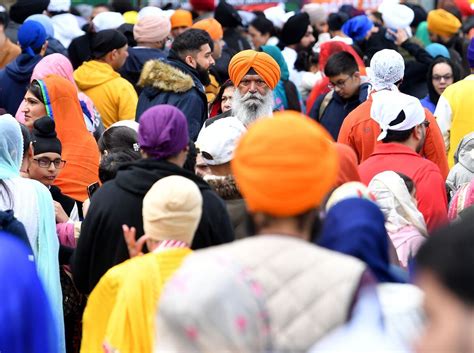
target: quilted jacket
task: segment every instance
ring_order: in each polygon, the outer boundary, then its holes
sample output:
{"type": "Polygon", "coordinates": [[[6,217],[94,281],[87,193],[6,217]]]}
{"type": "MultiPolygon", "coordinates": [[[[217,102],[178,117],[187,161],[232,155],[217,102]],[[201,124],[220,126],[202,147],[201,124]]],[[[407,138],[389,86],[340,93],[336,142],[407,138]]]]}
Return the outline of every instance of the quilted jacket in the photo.
{"type": "Polygon", "coordinates": [[[248,270],[249,275],[262,286],[270,319],[272,348],[269,350],[273,353],[307,352],[311,346],[329,332],[347,321],[366,266],[360,260],[327,250],[295,238],[284,236],[257,236],[196,252],[195,255],[200,254],[217,255],[232,259],[248,270]]]}

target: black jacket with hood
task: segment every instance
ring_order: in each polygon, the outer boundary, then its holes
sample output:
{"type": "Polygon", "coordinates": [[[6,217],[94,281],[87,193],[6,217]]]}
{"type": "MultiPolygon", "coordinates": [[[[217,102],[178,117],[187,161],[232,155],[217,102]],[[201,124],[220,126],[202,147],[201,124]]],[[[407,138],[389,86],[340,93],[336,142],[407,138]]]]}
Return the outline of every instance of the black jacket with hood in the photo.
{"type": "Polygon", "coordinates": [[[116,178],[104,184],[93,196],[87,216],[82,224],[81,233],[73,259],[73,274],[75,283],[79,291],[85,293],[90,293],[97,283],[107,270],[129,258],[127,246],[123,237],[122,224],[135,227],[137,231],[137,237],[143,236],[142,204],[144,196],[156,181],[171,175],[180,175],[193,181],[198,185],[203,197],[203,213],[192,244],[193,250],[234,241],[234,237],[232,225],[224,203],[203,179],[186,170],[166,161],[147,158],[120,167],[116,178]]]}
{"type": "Polygon", "coordinates": [[[143,112],[153,106],[161,104],[169,104],[178,108],[183,112],[187,119],[190,138],[195,141],[205,121],[208,117],[208,106],[207,99],[203,85],[199,79],[197,71],[179,59],[171,52],[167,61],[156,60],[148,62],[144,65],[138,85],[143,87],[143,90],[139,97],[136,115],[136,120],[138,121],[143,112]]]}

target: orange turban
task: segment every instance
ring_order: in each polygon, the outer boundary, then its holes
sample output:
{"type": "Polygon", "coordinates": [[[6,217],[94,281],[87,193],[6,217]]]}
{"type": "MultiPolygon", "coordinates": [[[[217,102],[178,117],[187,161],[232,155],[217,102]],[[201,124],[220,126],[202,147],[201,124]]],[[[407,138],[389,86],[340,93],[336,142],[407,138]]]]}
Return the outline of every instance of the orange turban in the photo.
{"type": "Polygon", "coordinates": [[[171,26],[172,29],[179,27],[191,27],[193,23],[192,16],[191,12],[185,10],[179,9],[177,9],[170,18],[171,26]]]}
{"type": "Polygon", "coordinates": [[[443,9],[437,9],[429,12],[427,18],[427,23],[428,31],[434,34],[443,36],[450,37],[458,32],[461,27],[461,23],[457,17],[447,11],[443,9]]]}
{"type": "Polygon", "coordinates": [[[200,29],[205,31],[209,34],[213,41],[217,41],[222,39],[223,37],[223,30],[221,25],[218,21],[213,18],[209,18],[207,19],[201,20],[195,23],[192,27],[192,28],[196,29],[200,29]]]}
{"type": "Polygon", "coordinates": [[[263,52],[259,52],[252,50],[245,50],[234,55],[229,64],[228,72],[231,80],[235,86],[238,86],[243,77],[247,74],[252,67],[273,91],[280,79],[280,68],[277,62],[269,55],[263,52]]]}
{"type": "Polygon", "coordinates": [[[260,119],[250,126],[248,131],[241,139],[236,150],[231,165],[236,181],[250,212],[262,212],[279,217],[285,217],[297,215],[320,205],[326,195],[336,183],[339,166],[338,154],[334,143],[328,132],[320,125],[313,120],[300,113],[289,111],[275,113],[273,117],[260,119]]]}

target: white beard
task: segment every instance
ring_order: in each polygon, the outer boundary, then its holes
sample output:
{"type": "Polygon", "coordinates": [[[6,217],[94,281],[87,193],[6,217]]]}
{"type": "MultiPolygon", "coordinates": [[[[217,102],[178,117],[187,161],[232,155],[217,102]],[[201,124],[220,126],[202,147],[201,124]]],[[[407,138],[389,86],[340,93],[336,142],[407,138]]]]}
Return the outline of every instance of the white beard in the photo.
{"type": "Polygon", "coordinates": [[[249,92],[242,96],[237,88],[234,92],[232,106],[232,116],[237,118],[246,126],[262,117],[267,117],[272,115],[273,111],[273,92],[270,91],[264,96],[258,93],[253,94],[249,92]]]}

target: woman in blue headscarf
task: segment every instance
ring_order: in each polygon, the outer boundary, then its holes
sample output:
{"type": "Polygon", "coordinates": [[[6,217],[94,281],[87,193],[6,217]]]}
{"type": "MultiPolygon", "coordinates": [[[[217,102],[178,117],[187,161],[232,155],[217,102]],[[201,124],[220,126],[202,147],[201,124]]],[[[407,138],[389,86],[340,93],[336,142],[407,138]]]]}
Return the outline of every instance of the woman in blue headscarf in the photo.
{"type": "Polygon", "coordinates": [[[37,273],[34,261],[31,257],[25,245],[19,240],[6,233],[0,232],[0,285],[1,301],[0,310],[0,351],[11,353],[58,353],[58,334],[50,304],[37,273]]]}
{"type": "Polygon", "coordinates": [[[389,257],[389,240],[385,225],[385,221],[383,213],[375,203],[366,199],[354,198],[349,198],[334,205],[327,214],[318,244],[326,248],[349,255],[356,257],[366,263],[374,275],[378,282],[394,282],[399,283],[404,281],[400,277],[391,271],[389,257]]]}
{"type": "Polygon", "coordinates": [[[0,120],[0,211],[13,210],[14,215],[25,227],[35,260],[38,272],[53,310],[54,320],[57,327],[58,335],[57,345],[59,352],[65,352],[64,333],[64,326],[62,304],[62,295],[60,283],[58,254],[59,250],[59,242],[56,234],[55,215],[52,197],[47,188],[37,181],[20,177],[20,171],[23,159],[23,138],[19,123],[10,115],[1,115],[0,120]]]}
{"type": "Polygon", "coordinates": [[[289,110],[302,111],[303,104],[301,96],[293,82],[289,80],[289,72],[288,67],[280,49],[276,46],[270,45],[260,46],[260,50],[270,55],[277,62],[280,67],[281,75],[280,80],[275,88],[273,92],[274,98],[274,110],[278,111],[289,110]]]}

